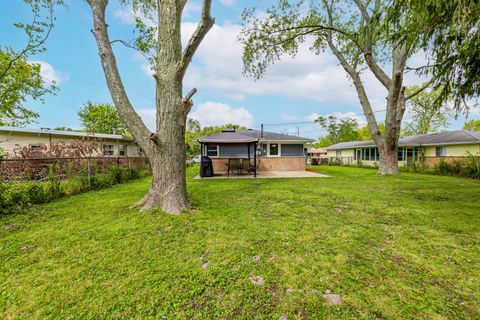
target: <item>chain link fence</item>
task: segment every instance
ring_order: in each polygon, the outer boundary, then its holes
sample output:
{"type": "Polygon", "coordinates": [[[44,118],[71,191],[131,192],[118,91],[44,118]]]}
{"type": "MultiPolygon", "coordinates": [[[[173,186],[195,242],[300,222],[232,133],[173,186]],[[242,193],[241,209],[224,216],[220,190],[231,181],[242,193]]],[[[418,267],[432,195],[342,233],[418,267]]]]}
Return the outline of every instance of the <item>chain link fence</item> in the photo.
{"type": "Polygon", "coordinates": [[[92,189],[100,189],[150,174],[150,166],[147,157],[63,157],[57,158],[45,157],[37,158],[18,158],[0,159],[0,213],[7,213],[34,204],[48,202],[56,198],[73,195],[92,189]]]}

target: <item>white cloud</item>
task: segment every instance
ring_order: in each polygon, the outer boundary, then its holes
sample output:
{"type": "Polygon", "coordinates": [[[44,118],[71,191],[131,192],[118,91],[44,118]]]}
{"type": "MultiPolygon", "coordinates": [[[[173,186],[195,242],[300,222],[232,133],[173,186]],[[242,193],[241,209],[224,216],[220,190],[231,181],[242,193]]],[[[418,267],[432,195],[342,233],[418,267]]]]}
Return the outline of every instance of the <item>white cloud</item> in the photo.
{"type": "Polygon", "coordinates": [[[50,85],[57,85],[57,87],[61,83],[68,80],[69,76],[66,74],[57,70],[50,64],[44,61],[29,61],[29,63],[34,64],[39,64],[40,66],[40,72],[41,76],[45,82],[45,85],[49,86],[50,85]]]}
{"type": "Polygon", "coordinates": [[[135,24],[135,15],[134,11],[130,8],[128,9],[118,9],[114,12],[114,16],[120,19],[120,21],[124,24],[135,24]]]}
{"type": "Polygon", "coordinates": [[[137,112],[140,116],[145,124],[151,131],[155,131],[156,125],[156,109],[150,108],[146,108],[142,109],[138,109],[137,112]]]}
{"type": "Polygon", "coordinates": [[[201,12],[201,6],[198,2],[194,2],[188,1],[185,6],[183,12],[183,16],[186,17],[191,16],[189,15],[195,14],[201,12]]]}
{"type": "Polygon", "coordinates": [[[242,125],[248,127],[253,127],[253,116],[245,107],[234,108],[229,105],[211,101],[198,105],[195,111],[190,114],[190,117],[199,121],[202,126],[214,126],[226,124],[231,123],[242,125]]]}
{"type": "Polygon", "coordinates": [[[319,114],[315,112],[304,117],[305,120],[309,121],[313,121],[317,119],[318,117],[323,116],[327,117],[329,116],[333,116],[337,118],[351,118],[356,119],[359,125],[362,126],[366,124],[367,123],[365,117],[360,114],[358,114],[354,112],[335,112],[324,115],[319,114]]]}
{"type": "Polygon", "coordinates": [[[235,0],[220,0],[220,3],[225,6],[233,6],[235,4],[235,0]]]}
{"type": "MultiPolygon", "coordinates": [[[[155,21],[150,18],[148,18],[143,14],[140,12],[136,12],[130,7],[128,8],[117,9],[114,13],[114,16],[118,18],[123,24],[128,25],[132,25],[136,23],[136,17],[140,17],[144,23],[148,26],[152,27],[157,25],[155,21]]],[[[156,17],[152,17],[153,19],[156,17]]]]}

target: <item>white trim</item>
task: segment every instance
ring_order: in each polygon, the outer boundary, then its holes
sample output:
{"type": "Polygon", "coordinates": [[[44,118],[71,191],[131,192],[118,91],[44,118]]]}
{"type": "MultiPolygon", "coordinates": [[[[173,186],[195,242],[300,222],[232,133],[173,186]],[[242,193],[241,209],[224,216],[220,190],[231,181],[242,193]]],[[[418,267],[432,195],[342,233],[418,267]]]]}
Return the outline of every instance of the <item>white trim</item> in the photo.
{"type": "Polygon", "coordinates": [[[219,156],[219,146],[217,143],[216,147],[217,151],[217,155],[216,156],[212,156],[208,155],[208,148],[213,146],[214,145],[210,145],[206,144],[205,147],[206,147],[205,154],[208,157],[218,158],[219,156]]]}
{"type": "Polygon", "coordinates": [[[268,143],[267,153],[267,157],[280,157],[281,155],[281,145],[280,143],[268,143]],[[276,144],[278,147],[278,154],[276,155],[271,155],[270,150],[270,148],[271,144],[276,144]]]}

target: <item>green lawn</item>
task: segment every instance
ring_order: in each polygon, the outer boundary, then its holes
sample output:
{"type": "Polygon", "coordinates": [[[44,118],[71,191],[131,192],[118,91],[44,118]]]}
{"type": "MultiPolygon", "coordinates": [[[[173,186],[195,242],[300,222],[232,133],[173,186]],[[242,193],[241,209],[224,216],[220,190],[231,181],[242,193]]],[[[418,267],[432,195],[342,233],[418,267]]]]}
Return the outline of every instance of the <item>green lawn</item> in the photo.
{"type": "Polygon", "coordinates": [[[186,318],[209,319],[216,318],[277,319],[283,314],[289,319],[400,318],[455,319],[480,317],[480,182],[458,178],[408,174],[391,177],[377,176],[374,170],[342,167],[320,167],[321,172],[329,174],[334,178],[217,180],[213,181],[192,180],[198,168],[188,168],[188,183],[193,210],[180,216],[157,213],[140,213],[127,207],[146,192],[149,182],[145,179],[56,201],[21,214],[0,216],[0,318],[80,318],[84,319],[119,318],[186,318]],[[321,296],[327,290],[342,297],[342,302],[336,306],[321,296]],[[263,276],[264,286],[251,283],[250,276],[263,276]],[[259,263],[251,258],[260,255],[259,263]]]}

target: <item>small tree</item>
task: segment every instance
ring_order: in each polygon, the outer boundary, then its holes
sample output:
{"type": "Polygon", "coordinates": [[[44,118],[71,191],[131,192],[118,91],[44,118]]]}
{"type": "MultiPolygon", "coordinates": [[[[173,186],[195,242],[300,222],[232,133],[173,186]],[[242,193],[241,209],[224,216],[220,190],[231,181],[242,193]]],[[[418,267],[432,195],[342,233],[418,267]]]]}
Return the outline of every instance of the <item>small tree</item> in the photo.
{"type": "Polygon", "coordinates": [[[358,134],[356,130],[358,129],[358,123],[356,119],[348,117],[338,117],[331,115],[327,117],[321,116],[314,121],[319,124],[322,128],[326,130],[328,134],[325,138],[322,144],[325,144],[327,138],[331,145],[332,144],[336,144],[340,142],[351,141],[358,139],[358,134]]]}
{"type": "Polygon", "coordinates": [[[47,84],[40,74],[40,65],[36,63],[28,63],[24,56],[16,58],[15,62],[9,66],[13,58],[14,54],[11,50],[4,51],[0,49],[0,69],[4,70],[8,70],[0,79],[0,125],[19,126],[25,126],[35,121],[40,115],[24,106],[27,99],[37,100],[44,103],[44,95],[54,93],[57,89],[54,84],[47,84]]]}
{"type": "MultiPolygon", "coordinates": [[[[436,132],[444,128],[448,125],[448,121],[452,114],[452,110],[444,104],[440,105],[437,103],[440,98],[441,88],[433,90],[424,90],[412,98],[409,102],[407,108],[407,114],[412,118],[405,126],[402,132],[403,135],[418,135],[436,132]]],[[[411,93],[419,90],[419,86],[413,86],[406,89],[407,95],[411,93]]]]}
{"type": "Polygon", "coordinates": [[[264,14],[256,15],[254,10],[246,11],[244,15],[245,26],[240,39],[244,45],[244,72],[260,78],[266,71],[266,67],[287,55],[294,56],[298,51],[299,45],[307,40],[307,36],[312,39],[311,51],[316,54],[328,49],[337,59],[353,83],[368,123],[372,137],[378,148],[380,156],[379,174],[393,174],[398,173],[397,149],[401,126],[407,100],[413,97],[417,92],[406,95],[403,81],[407,59],[418,49],[418,43],[411,38],[407,41],[405,37],[392,40],[391,35],[402,28],[403,19],[391,24],[385,17],[385,8],[387,1],[356,0],[352,2],[348,1],[331,0],[293,1],[283,0],[264,14]],[[361,76],[366,70],[370,71],[386,90],[385,119],[385,133],[381,132],[361,76]],[[391,65],[390,75],[383,70],[382,64],[391,65]]]}
{"type": "Polygon", "coordinates": [[[112,104],[104,103],[93,103],[89,101],[77,112],[85,131],[90,132],[97,133],[114,134],[129,135],[129,134],[124,123],[120,117],[116,108],[112,104]]]}
{"type": "Polygon", "coordinates": [[[181,19],[187,0],[164,0],[160,1],[142,0],[122,0],[123,4],[131,6],[134,11],[143,13],[148,17],[156,17],[155,26],[150,27],[137,17],[137,29],[140,33],[135,42],[136,48],[149,57],[156,85],[156,128],[154,132],[150,132],[132,105],[126,93],[113,50],[105,17],[108,0],[87,0],[92,10],[93,24],[92,31],[97,43],[98,51],[108,86],[114,103],[122,119],[137,142],[149,158],[152,170],[152,183],[147,195],[136,204],[144,210],[159,208],[166,212],[177,214],[187,209],[189,205],[187,197],[185,173],[185,140],[186,120],[193,104],[191,100],[197,89],[193,89],[183,98],[183,78],[197,49],[205,36],[215,23],[210,14],[212,0],[203,0],[201,16],[196,29],[183,50],[181,39],[181,19]]]}

